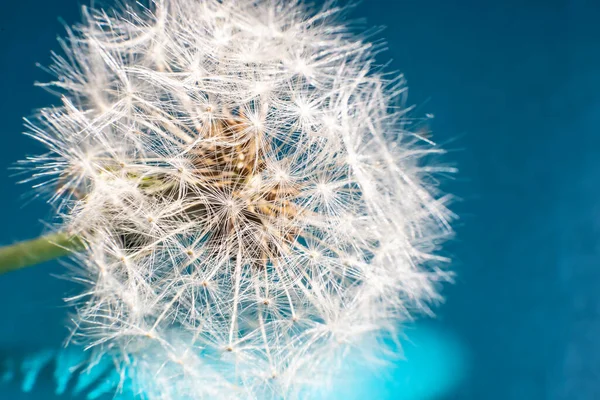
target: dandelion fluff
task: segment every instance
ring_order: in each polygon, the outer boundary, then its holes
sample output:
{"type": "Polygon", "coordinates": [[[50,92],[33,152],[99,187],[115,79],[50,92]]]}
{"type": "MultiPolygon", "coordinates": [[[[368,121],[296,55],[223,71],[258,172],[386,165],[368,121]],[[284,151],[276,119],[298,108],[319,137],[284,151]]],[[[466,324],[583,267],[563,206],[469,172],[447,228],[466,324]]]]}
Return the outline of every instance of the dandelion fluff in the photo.
{"type": "Polygon", "coordinates": [[[49,191],[63,221],[59,228],[81,236],[87,249],[77,256],[82,267],[78,279],[88,286],[78,301],[75,336],[102,353],[112,353],[124,368],[133,367],[148,398],[164,399],[308,397],[312,387],[326,385],[342,369],[345,355],[360,350],[375,356],[386,337],[397,335],[396,328],[440,299],[437,285],[449,277],[437,252],[439,243],[451,233],[446,197],[439,195],[433,174],[451,169],[431,164],[432,156],[442,151],[430,141],[413,132],[405,103],[406,87],[402,77],[389,78],[376,68],[374,56],[381,48],[350,32],[332,3],[315,11],[294,0],[155,0],[145,8],[136,3],[111,12],[84,8],[84,23],[69,30],[61,44],[65,55],[54,55],[52,70],[58,80],[44,85],[62,96],[62,106],[42,109],[29,124],[29,134],[49,148],[48,154],[31,159],[41,187],[49,191]]]}

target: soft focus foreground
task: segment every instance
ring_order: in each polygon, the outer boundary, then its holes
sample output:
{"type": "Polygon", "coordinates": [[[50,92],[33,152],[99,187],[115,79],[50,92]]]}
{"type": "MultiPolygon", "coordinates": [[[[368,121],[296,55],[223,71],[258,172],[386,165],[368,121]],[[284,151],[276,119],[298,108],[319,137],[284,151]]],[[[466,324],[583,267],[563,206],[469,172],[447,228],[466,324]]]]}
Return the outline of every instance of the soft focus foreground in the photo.
{"type": "MultiPolygon", "coordinates": [[[[466,360],[464,348],[449,332],[426,326],[421,326],[410,331],[410,342],[402,341],[403,350],[407,359],[397,363],[393,360],[384,368],[374,368],[361,362],[350,355],[346,358],[347,373],[335,380],[331,388],[325,388],[319,393],[313,393],[319,400],[359,400],[366,399],[389,400],[439,400],[452,391],[465,375],[466,360]]],[[[11,349],[10,355],[0,351],[0,391],[8,399],[22,399],[123,400],[145,399],[144,388],[154,386],[141,381],[134,371],[119,374],[110,355],[90,360],[88,353],[76,345],[66,348],[47,348],[36,351],[29,350],[23,354],[11,349]]]]}
{"type": "Polygon", "coordinates": [[[409,119],[405,102],[406,88],[402,78],[385,78],[374,65],[374,54],[380,49],[338,23],[340,11],[330,5],[315,13],[296,2],[256,1],[167,0],[111,12],[84,9],[85,23],[73,29],[62,44],[65,56],[57,56],[51,69],[58,79],[45,86],[62,94],[62,107],[43,109],[30,125],[30,134],[48,146],[50,153],[31,159],[42,189],[50,192],[64,223],[60,228],[83,238],[87,249],[78,256],[82,268],[76,278],[87,285],[84,294],[75,298],[79,307],[74,336],[103,354],[109,353],[129,372],[134,371],[148,397],[164,399],[309,397],[344,373],[344,358],[351,353],[373,363],[386,351],[385,339],[397,336],[396,328],[440,299],[437,285],[449,277],[440,267],[447,260],[435,254],[439,243],[451,234],[445,197],[437,195],[435,173],[453,171],[431,163],[433,156],[442,152],[428,139],[413,132],[418,122],[409,119]]]}

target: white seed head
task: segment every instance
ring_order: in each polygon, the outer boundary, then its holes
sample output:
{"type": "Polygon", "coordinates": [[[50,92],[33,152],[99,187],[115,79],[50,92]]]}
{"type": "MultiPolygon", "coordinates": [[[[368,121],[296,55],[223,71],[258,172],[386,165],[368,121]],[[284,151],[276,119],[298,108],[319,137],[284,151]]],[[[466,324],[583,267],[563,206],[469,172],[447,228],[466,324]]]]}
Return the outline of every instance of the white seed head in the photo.
{"type": "Polygon", "coordinates": [[[438,284],[449,277],[439,266],[446,260],[436,255],[439,243],[451,233],[445,197],[439,197],[432,173],[451,170],[431,164],[431,156],[442,152],[429,140],[411,131],[403,77],[388,79],[373,66],[378,47],[351,32],[339,19],[340,10],[329,4],[321,11],[311,10],[295,0],[154,0],[146,9],[136,4],[109,12],[84,8],[84,23],[68,31],[63,56],[55,55],[51,69],[58,79],[45,85],[62,94],[62,106],[43,109],[29,125],[31,135],[48,147],[49,153],[33,159],[36,178],[42,179],[64,221],[60,228],[80,234],[87,246],[80,256],[82,279],[89,287],[79,300],[76,335],[100,351],[114,353],[125,367],[133,366],[148,398],[165,399],[306,397],[315,388],[329,383],[350,350],[372,351],[401,324],[439,299],[438,284]]]}

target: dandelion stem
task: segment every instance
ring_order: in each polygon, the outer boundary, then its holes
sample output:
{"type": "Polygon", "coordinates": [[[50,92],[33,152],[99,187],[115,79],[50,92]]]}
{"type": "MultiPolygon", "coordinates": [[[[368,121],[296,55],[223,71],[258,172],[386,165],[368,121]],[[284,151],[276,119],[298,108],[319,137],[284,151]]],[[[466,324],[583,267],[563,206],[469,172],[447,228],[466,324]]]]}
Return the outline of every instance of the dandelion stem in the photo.
{"type": "Polygon", "coordinates": [[[50,234],[33,239],[16,243],[16,244],[0,247],[0,274],[30,266],[65,256],[72,252],[83,248],[83,244],[80,238],[66,233],[59,232],[50,234]]]}

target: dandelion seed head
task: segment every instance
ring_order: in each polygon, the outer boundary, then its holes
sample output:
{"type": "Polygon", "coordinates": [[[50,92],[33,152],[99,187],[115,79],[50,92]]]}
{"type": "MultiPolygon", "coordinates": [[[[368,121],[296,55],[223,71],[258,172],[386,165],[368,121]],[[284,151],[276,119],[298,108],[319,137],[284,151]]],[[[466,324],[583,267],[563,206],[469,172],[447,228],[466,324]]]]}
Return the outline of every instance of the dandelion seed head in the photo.
{"type": "Polygon", "coordinates": [[[69,29],[67,38],[61,41],[64,55],[53,55],[56,81],[43,85],[62,94],[62,106],[40,110],[37,120],[29,123],[30,135],[48,147],[49,153],[33,159],[34,177],[42,181],[63,220],[62,228],[81,235],[87,249],[77,256],[82,266],[80,281],[89,286],[78,299],[76,337],[100,351],[114,354],[124,368],[134,367],[142,382],[153,382],[147,397],[160,399],[237,398],[295,398],[331,381],[343,357],[366,340],[381,344],[385,336],[395,334],[398,325],[429,309],[439,298],[439,283],[449,278],[437,253],[441,242],[451,234],[447,197],[440,197],[431,164],[441,149],[411,132],[403,78],[389,79],[373,67],[377,47],[350,31],[332,5],[315,11],[296,1],[264,0],[153,0],[146,8],[135,3],[113,12],[84,8],[84,23],[69,29]]]}

